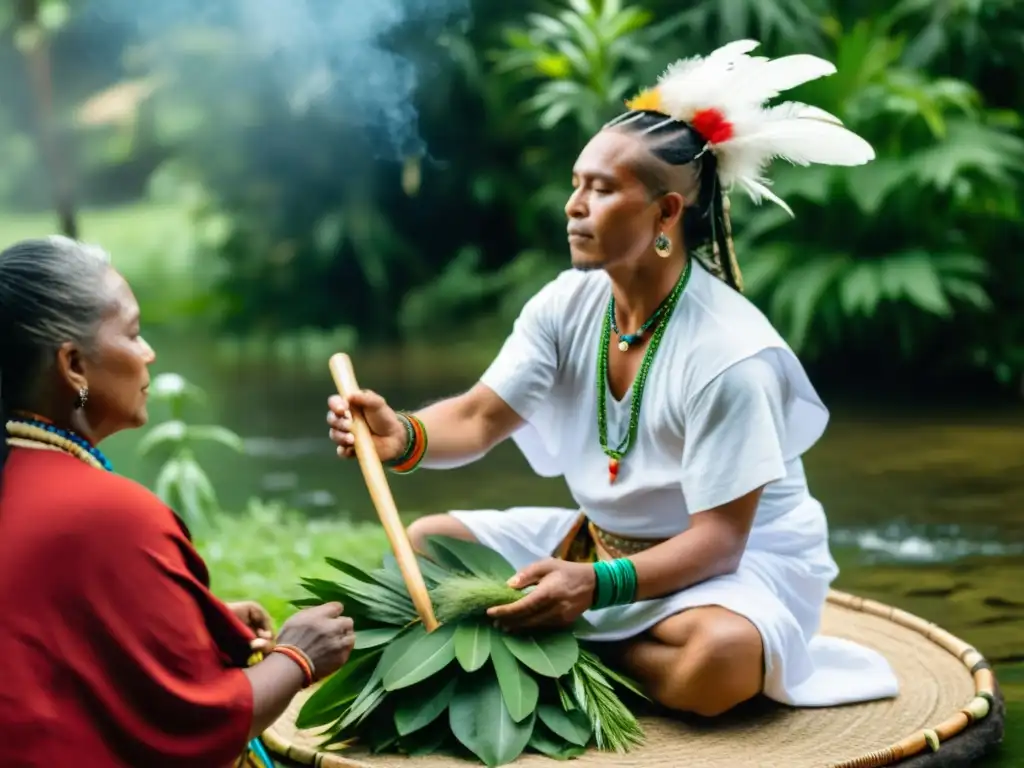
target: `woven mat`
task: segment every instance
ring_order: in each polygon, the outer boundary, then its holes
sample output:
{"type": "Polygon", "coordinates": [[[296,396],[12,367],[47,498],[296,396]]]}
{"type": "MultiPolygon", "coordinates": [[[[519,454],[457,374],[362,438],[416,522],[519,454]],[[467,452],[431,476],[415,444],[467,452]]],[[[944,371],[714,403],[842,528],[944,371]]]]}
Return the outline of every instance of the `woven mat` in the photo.
{"type": "MultiPolygon", "coordinates": [[[[911,734],[934,726],[967,705],[975,693],[970,672],[958,658],[922,634],[881,616],[854,609],[836,601],[847,596],[831,595],[823,618],[822,633],[853,640],[878,650],[891,662],[899,679],[901,691],[896,699],[825,709],[790,709],[763,700],[707,724],[688,719],[642,718],[647,743],[626,755],[591,751],[565,765],[593,768],[600,766],[656,768],[797,768],[834,765],[888,747],[911,734]]],[[[267,745],[280,755],[301,764],[330,768],[439,768],[443,766],[471,766],[468,762],[443,755],[413,758],[389,755],[370,755],[354,747],[341,753],[317,752],[318,735],[296,730],[295,717],[309,693],[297,697],[290,708],[266,734],[267,745]]],[[[550,768],[557,762],[538,755],[524,754],[514,765],[550,768]]],[[[984,720],[950,742],[949,746],[983,729],[984,720]]]]}

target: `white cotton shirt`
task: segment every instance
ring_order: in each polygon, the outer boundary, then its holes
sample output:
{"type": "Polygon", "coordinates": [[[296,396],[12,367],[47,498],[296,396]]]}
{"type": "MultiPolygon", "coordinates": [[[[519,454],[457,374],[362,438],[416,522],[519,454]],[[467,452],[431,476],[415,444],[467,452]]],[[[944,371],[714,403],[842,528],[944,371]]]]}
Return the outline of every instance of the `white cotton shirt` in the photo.
{"type": "MultiPolygon", "coordinates": [[[[590,627],[577,632],[587,640],[616,641],[634,637],[687,609],[716,604],[748,619],[761,634],[765,663],[764,694],[777,701],[796,706],[833,706],[896,696],[900,687],[890,664],[876,651],[846,640],[817,634],[823,609],[837,568],[829,550],[824,508],[809,493],[800,458],[822,435],[829,415],[794,354],[754,304],[695,264],[689,282],[669,323],[651,368],[643,396],[637,441],[621,462],[617,480],[609,483],[608,460],[598,443],[596,385],[599,336],[610,296],[609,278],[605,272],[564,272],[527,303],[502,349],[482,379],[526,421],[512,436],[535,471],[544,476],[563,476],[579,508],[513,507],[503,510],[451,510],[477,541],[501,553],[517,570],[553,554],[583,513],[606,531],[639,538],[667,538],[685,531],[691,515],[720,506],[765,485],[738,569],[663,596],[585,612],[590,627]]],[[[614,445],[627,433],[631,392],[618,403],[608,393],[609,442],[614,445]]]]}
{"type": "MultiPolygon", "coordinates": [[[[665,331],[644,388],[637,439],[621,462],[616,482],[609,483],[608,458],[599,445],[597,422],[597,351],[612,286],[605,271],[565,271],[527,302],[502,350],[481,379],[527,422],[512,436],[536,473],[546,476],[563,476],[575,501],[598,526],[614,533],[645,538],[670,537],[688,528],[689,515],[720,506],[766,484],[754,522],[756,528],[799,506],[809,495],[800,457],[823,433],[829,415],[798,360],[764,315],[747,299],[694,263],[688,283],[665,331]]],[[[619,402],[607,392],[608,443],[616,446],[628,431],[632,387],[619,402]]]]}

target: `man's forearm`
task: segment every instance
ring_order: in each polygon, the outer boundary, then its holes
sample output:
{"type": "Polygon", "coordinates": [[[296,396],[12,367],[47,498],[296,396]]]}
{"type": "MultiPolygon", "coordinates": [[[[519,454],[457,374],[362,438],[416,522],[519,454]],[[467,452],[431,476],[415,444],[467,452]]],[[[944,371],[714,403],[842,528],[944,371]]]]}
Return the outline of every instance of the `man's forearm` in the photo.
{"type": "Polygon", "coordinates": [[[690,529],[631,558],[637,571],[637,600],[649,599],[674,593],[711,578],[734,572],[739,566],[763,489],[763,485],[728,503],[690,516],[690,529]]]}
{"type": "Polygon", "coordinates": [[[490,390],[483,390],[479,385],[465,394],[439,401],[416,412],[416,416],[422,421],[428,438],[428,449],[421,466],[425,468],[444,469],[462,466],[482,458],[492,447],[506,438],[520,423],[518,416],[490,390]]]}
{"type": "Polygon", "coordinates": [[[743,548],[743,541],[735,541],[708,526],[688,530],[645,551],[631,557],[637,572],[637,600],[646,600],[671,594],[711,578],[733,572],[738,566],[743,548]]]}
{"type": "Polygon", "coordinates": [[[459,397],[439,401],[414,413],[422,421],[428,437],[428,451],[421,465],[425,468],[444,469],[466,465],[482,457],[490,448],[482,427],[459,397]]]}

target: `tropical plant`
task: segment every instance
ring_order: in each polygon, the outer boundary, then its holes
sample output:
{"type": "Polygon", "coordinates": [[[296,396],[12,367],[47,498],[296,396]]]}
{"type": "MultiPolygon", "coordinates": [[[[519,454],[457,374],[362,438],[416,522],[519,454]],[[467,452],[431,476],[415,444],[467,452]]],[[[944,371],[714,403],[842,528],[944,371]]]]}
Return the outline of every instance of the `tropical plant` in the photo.
{"type": "Polygon", "coordinates": [[[221,508],[213,484],[195,457],[195,446],[200,443],[213,442],[240,453],[244,450],[243,440],[237,434],[222,426],[188,424],[184,418],[186,406],[190,403],[202,401],[205,397],[204,392],[178,374],[165,373],[153,378],[150,387],[151,401],[168,403],[170,419],[159,423],[147,432],[139,442],[137,450],[140,455],[147,456],[158,450],[165,453],[166,457],[154,484],[154,492],[169,506],[177,511],[190,526],[207,526],[216,512],[221,508]]]}
{"type": "Polygon", "coordinates": [[[516,72],[529,80],[542,78],[536,94],[523,105],[530,111],[539,111],[538,124],[542,129],[551,129],[567,117],[586,133],[596,132],[635,87],[634,68],[650,59],[649,43],[657,42],[657,35],[650,35],[651,13],[639,6],[625,6],[618,0],[568,0],[567,7],[554,14],[531,13],[526,15],[527,28],[508,28],[504,36],[508,48],[493,54],[497,73],[516,72]]]}
{"type": "Polygon", "coordinates": [[[590,746],[623,753],[642,741],[640,724],[618,696],[617,689],[643,696],[634,683],[610,669],[569,630],[510,635],[494,628],[485,613],[489,606],[516,601],[523,593],[505,585],[515,570],[501,555],[480,544],[436,536],[428,541],[429,558],[418,559],[441,625],[430,633],[419,620],[395,559],[388,554],[380,568],[366,572],[345,561],[327,560],[341,574],[333,580],[305,579],[302,584],[314,597],[295,601],[298,606],[341,600],[358,627],[355,648],[347,665],[320,685],[303,706],[296,720],[299,728],[327,727],[324,746],[361,742],[373,750],[419,755],[443,752],[472,755],[487,766],[507,765],[527,749],[559,759],[581,754],[590,746]]]}
{"type": "Polygon", "coordinates": [[[1008,128],[1003,115],[986,110],[977,91],[969,83],[949,78],[936,78],[902,66],[906,43],[891,34],[884,20],[861,20],[847,30],[833,25],[831,31],[839,73],[805,87],[799,98],[833,112],[875,145],[879,157],[867,167],[853,168],[773,168],[776,192],[794,203],[800,226],[782,231],[789,218],[771,207],[745,217],[737,237],[749,293],[761,302],[795,349],[813,353],[857,335],[858,327],[871,320],[869,335],[877,336],[882,327],[895,332],[901,350],[908,359],[916,353],[914,341],[928,339],[928,329],[968,313],[985,313],[993,307],[988,287],[992,267],[975,234],[979,216],[1016,218],[1019,206],[1015,201],[1024,169],[1024,142],[1008,128]]]}

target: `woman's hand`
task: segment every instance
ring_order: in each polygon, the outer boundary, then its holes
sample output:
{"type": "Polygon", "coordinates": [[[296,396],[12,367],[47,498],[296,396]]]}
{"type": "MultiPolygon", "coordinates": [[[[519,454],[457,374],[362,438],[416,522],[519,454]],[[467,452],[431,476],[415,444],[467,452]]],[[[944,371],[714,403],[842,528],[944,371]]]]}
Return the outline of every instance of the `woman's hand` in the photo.
{"type": "Polygon", "coordinates": [[[279,634],[278,643],[296,646],[306,653],[314,667],[314,676],[318,680],[328,676],[337,670],[347,662],[355,641],[354,624],[352,618],[342,615],[343,607],[341,603],[333,602],[299,611],[284,623],[279,634]]]}
{"type": "Polygon", "coordinates": [[[228,607],[234,615],[256,635],[250,646],[254,652],[265,652],[272,647],[274,635],[273,621],[270,615],[264,607],[255,601],[229,602],[228,607]]]}
{"type": "MultiPolygon", "coordinates": [[[[294,614],[282,625],[278,639],[279,644],[292,645],[303,651],[312,663],[314,679],[321,680],[338,670],[348,659],[354,644],[354,627],[352,619],[342,615],[343,606],[334,602],[305,609],[294,614]]],[[[284,711],[306,679],[305,673],[294,660],[285,658],[283,654],[271,652],[260,662],[243,670],[252,685],[254,707],[249,733],[249,739],[262,734],[284,711]]]]}
{"type": "Polygon", "coordinates": [[[330,427],[329,437],[337,446],[337,454],[343,458],[353,458],[355,454],[352,416],[349,408],[359,408],[371,433],[378,456],[383,461],[391,461],[403,455],[408,447],[408,433],[404,424],[400,421],[395,412],[380,395],[368,390],[363,390],[354,394],[347,400],[337,395],[331,396],[328,400],[329,411],[327,417],[327,422],[330,427]]]}
{"type": "Polygon", "coordinates": [[[533,591],[513,603],[488,609],[488,615],[501,628],[507,631],[545,627],[558,628],[570,626],[593,604],[596,579],[594,568],[588,564],[572,563],[557,559],[551,558],[530,565],[518,573],[508,581],[509,586],[520,589],[535,585],[533,591]]]}

